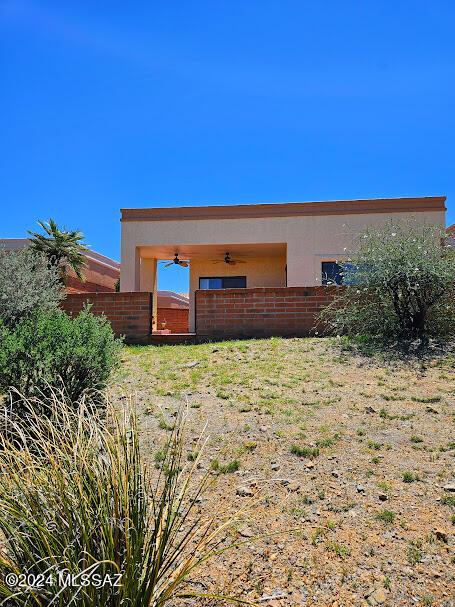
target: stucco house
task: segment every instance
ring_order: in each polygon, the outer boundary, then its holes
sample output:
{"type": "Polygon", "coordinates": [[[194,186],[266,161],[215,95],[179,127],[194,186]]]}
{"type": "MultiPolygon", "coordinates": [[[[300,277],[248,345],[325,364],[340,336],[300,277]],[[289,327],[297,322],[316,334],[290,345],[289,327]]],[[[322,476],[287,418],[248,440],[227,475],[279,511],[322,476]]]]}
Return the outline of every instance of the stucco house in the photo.
{"type": "MultiPolygon", "coordinates": [[[[84,271],[85,280],[81,281],[70,268],[68,272],[68,277],[66,283],[66,293],[72,293],[111,292],[115,291],[115,285],[119,278],[120,274],[120,264],[116,261],[93,250],[85,252],[86,267],[84,271]]],[[[0,238],[0,249],[11,251],[22,249],[29,245],[29,239],[25,238],[0,238]]]]}
{"type": "MultiPolygon", "coordinates": [[[[157,261],[174,259],[175,264],[189,265],[189,331],[214,335],[231,330],[235,323],[243,323],[245,330],[261,318],[264,325],[279,314],[282,324],[292,326],[291,308],[303,310],[301,302],[307,292],[291,289],[306,287],[330,288],[323,285],[339,282],[336,261],[346,259],[346,250],[352,249],[354,238],[369,226],[413,218],[417,222],[445,227],[445,196],[375,199],[195,207],[151,208],[125,208],[121,210],[121,292],[153,292],[153,328],[157,327],[157,261]],[[242,307],[251,312],[250,317],[242,312],[242,307]],[[279,300],[283,304],[278,313],[279,300]]],[[[324,291],[311,292],[317,299],[323,297],[324,291]]]]}

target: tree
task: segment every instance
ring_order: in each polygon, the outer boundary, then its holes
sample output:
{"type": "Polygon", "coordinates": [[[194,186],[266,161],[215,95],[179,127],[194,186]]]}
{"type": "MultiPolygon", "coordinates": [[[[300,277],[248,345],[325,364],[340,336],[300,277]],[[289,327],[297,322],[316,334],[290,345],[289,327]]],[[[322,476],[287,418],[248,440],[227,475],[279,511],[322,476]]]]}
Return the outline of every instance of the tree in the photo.
{"type": "Polygon", "coordinates": [[[29,249],[7,252],[0,249],[0,319],[7,327],[12,327],[24,317],[28,316],[36,310],[56,309],[63,296],[62,286],[60,282],[57,269],[49,264],[44,254],[34,252],[29,249]]]}
{"type": "Polygon", "coordinates": [[[431,336],[444,336],[455,332],[455,250],[446,243],[444,232],[434,226],[422,226],[412,222],[397,224],[390,223],[382,228],[371,228],[361,235],[355,251],[347,261],[341,264],[344,286],[338,292],[333,303],[322,312],[321,319],[333,332],[367,336],[388,341],[393,340],[407,341],[418,339],[422,344],[431,336]]]}
{"type": "Polygon", "coordinates": [[[55,221],[51,218],[48,223],[42,221],[38,221],[38,225],[44,230],[45,234],[42,234],[29,231],[31,237],[30,242],[30,246],[33,250],[44,254],[47,258],[50,265],[58,269],[61,281],[65,284],[69,267],[72,269],[80,280],[84,280],[83,271],[86,265],[84,252],[88,250],[82,243],[84,237],[83,233],[77,230],[72,231],[60,230],[55,221]]]}

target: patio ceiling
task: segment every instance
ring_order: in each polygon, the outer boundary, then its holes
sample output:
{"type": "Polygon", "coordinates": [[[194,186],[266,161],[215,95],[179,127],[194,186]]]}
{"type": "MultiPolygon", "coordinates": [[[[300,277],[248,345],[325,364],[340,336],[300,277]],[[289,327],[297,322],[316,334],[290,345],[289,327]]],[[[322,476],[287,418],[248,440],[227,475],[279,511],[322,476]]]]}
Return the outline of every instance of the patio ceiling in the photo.
{"type": "Polygon", "coordinates": [[[286,257],[286,243],[261,243],[259,244],[243,244],[187,245],[182,244],[146,246],[140,247],[140,256],[143,258],[154,258],[162,260],[172,259],[177,252],[181,260],[215,259],[220,258],[221,260],[228,251],[233,258],[243,258],[241,259],[264,257],[286,257]]]}

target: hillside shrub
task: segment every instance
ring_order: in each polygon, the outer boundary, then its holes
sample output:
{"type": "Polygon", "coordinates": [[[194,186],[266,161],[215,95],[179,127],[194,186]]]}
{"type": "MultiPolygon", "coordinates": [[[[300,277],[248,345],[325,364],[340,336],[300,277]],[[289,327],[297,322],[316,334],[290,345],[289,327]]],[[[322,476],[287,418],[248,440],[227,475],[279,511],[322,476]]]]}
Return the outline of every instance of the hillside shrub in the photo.
{"type": "Polygon", "coordinates": [[[21,319],[39,309],[44,310],[55,309],[63,297],[63,293],[57,269],[49,266],[47,259],[44,255],[28,249],[8,252],[0,248],[0,317],[4,324],[12,326],[21,319]]]}
{"type": "Polygon", "coordinates": [[[111,371],[116,366],[121,342],[115,338],[110,325],[106,318],[92,315],[87,307],[74,320],[60,309],[48,310],[39,310],[23,318],[12,327],[0,322],[0,393],[13,389],[13,400],[18,400],[22,397],[44,397],[52,392],[53,388],[63,388],[69,401],[75,402],[87,391],[94,392],[102,390],[105,386],[111,371]]]}
{"type": "MultiPolygon", "coordinates": [[[[127,606],[144,607],[185,604],[184,597],[194,603],[205,596],[200,589],[186,583],[197,566],[207,566],[207,559],[234,546],[236,541],[227,539],[242,519],[240,515],[229,515],[221,503],[213,509],[200,508],[199,501],[210,486],[210,473],[199,474],[199,456],[192,462],[184,462],[184,428],[181,413],[177,417],[175,427],[162,452],[162,469],[151,478],[142,459],[136,418],[126,410],[122,417],[109,403],[103,420],[84,398],[76,411],[55,394],[49,417],[37,415],[35,402],[27,404],[27,425],[18,420],[13,434],[21,436],[21,442],[13,442],[0,437],[0,571],[0,603],[9,606],[52,605],[56,607],[118,607],[127,606]],[[27,574],[28,586],[13,583],[20,581],[18,574],[27,574]],[[76,583],[62,583],[70,574],[76,583]],[[39,586],[32,581],[45,580],[39,586]]],[[[217,596],[217,603],[228,604],[230,598],[217,596]]],[[[199,440],[194,446],[200,454],[204,442],[199,440]]],[[[213,604],[213,594],[206,599],[213,604]]]]}
{"type": "Polygon", "coordinates": [[[323,310],[319,319],[333,333],[386,342],[396,341],[407,342],[418,340],[423,344],[430,337],[445,337],[455,332],[455,250],[445,244],[444,232],[433,226],[420,226],[411,222],[397,224],[390,223],[382,228],[371,228],[361,235],[356,250],[345,263],[341,263],[344,288],[339,290],[332,304],[323,310]]]}

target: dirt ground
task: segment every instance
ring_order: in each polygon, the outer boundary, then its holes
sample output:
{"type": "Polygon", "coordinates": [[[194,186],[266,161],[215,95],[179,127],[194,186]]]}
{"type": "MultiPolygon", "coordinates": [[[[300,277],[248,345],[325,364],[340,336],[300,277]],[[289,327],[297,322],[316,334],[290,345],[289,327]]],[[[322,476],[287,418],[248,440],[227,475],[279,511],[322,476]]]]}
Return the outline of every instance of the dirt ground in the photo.
{"type": "Polygon", "coordinates": [[[157,460],[178,408],[188,404],[188,453],[206,423],[209,440],[202,458],[202,468],[212,470],[217,483],[200,504],[209,512],[221,507],[237,509],[252,503],[231,535],[251,541],[217,557],[194,575],[193,586],[203,592],[213,592],[236,596],[272,607],[300,606],[341,607],[368,605],[409,606],[431,605],[448,607],[455,605],[455,486],[449,491],[455,477],[455,380],[453,355],[424,362],[383,362],[343,353],[334,339],[273,339],[215,343],[192,346],[126,347],[114,394],[120,406],[126,394],[133,394],[138,402],[144,454],[151,461],[157,460]]]}

